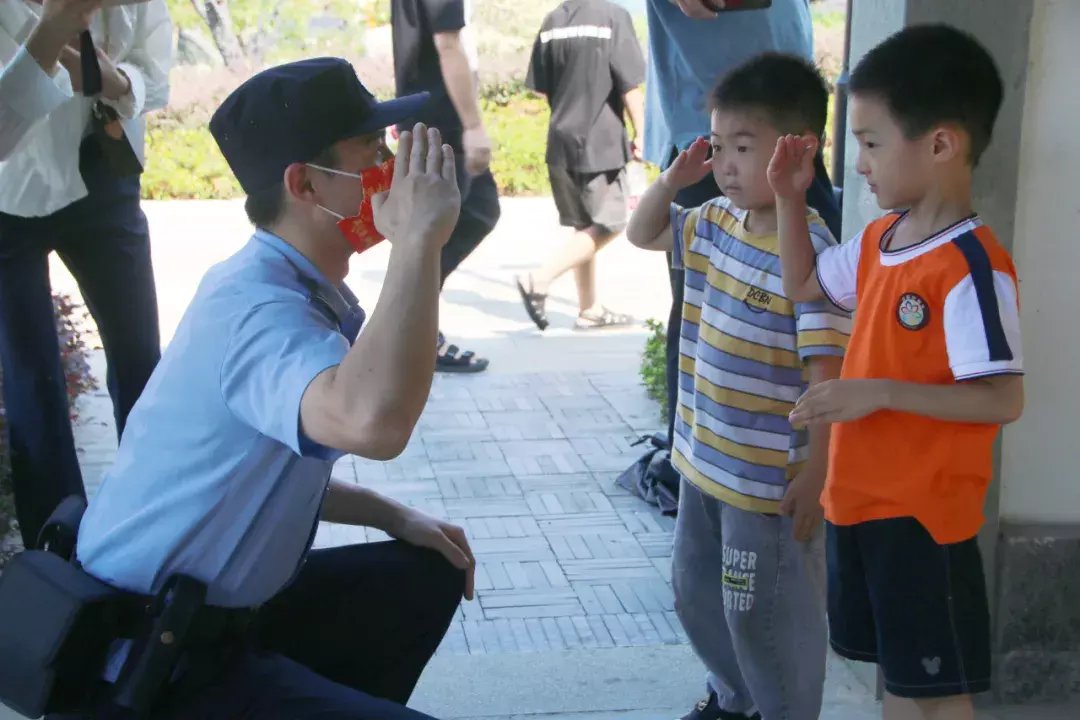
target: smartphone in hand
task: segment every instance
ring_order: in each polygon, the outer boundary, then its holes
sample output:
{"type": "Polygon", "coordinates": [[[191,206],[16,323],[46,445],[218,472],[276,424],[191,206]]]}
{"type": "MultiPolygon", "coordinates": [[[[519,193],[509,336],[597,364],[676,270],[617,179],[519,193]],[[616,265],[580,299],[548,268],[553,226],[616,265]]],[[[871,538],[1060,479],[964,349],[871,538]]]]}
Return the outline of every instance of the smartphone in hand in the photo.
{"type": "Polygon", "coordinates": [[[703,4],[713,12],[736,11],[740,10],[763,9],[769,8],[772,4],[772,0],[724,0],[720,1],[714,0],[702,0],[703,4]]]}

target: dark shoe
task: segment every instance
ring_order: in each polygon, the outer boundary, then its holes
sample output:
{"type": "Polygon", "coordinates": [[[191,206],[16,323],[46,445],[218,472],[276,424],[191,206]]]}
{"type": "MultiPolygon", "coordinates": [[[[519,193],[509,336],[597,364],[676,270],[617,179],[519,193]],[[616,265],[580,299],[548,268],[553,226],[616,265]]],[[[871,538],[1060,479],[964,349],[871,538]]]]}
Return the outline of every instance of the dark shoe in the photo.
{"type": "Polygon", "coordinates": [[[680,720],[761,720],[761,715],[756,713],[752,716],[726,711],[719,708],[717,693],[710,693],[710,695],[699,702],[691,712],[683,716],[680,720]]]}
{"type": "Polygon", "coordinates": [[[545,307],[547,295],[534,292],[531,274],[527,279],[528,284],[527,288],[521,278],[515,278],[516,285],[526,310],[530,318],[541,331],[545,330],[549,324],[545,307]]]}
{"type": "Polygon", "coordinates": [[[461,352],[457,345],[447,343],[444,337],[440,331],[438,338],[438,345],[435,371],[450,373],[476,373],[484,371],[488,367],[489,361],[483,358],[479,358],[471,351],[461,352]]]}

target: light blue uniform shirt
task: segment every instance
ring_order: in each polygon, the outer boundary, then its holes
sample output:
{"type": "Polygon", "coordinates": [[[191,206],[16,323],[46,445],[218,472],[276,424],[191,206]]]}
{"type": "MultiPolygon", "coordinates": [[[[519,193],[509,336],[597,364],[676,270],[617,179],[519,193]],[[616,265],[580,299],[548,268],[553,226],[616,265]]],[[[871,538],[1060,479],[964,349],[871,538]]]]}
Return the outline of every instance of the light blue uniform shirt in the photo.
{"type": "Polygon", "coordinates": [[[208,584],[207,603],[232,608],[264,603],[289,583],[310,544],[333,463],[343,454],[314,444],[302,436],[299,417],[301,398],[313,378],[342,361],[364,318],[348,288],[336,288],[302,254],[279,238],[260,230],[240,252],[208,271],[152,377],[130,415],[116,459],[86,513],[79,534],[77,557],[89,573],[122,589],[145,594],[156,593],[171,574],[184,573],[208,584]]]}
{"type": "Polygon", "coordinates": [[[646,85],[645,156],[647,160],[662,167],[669,165],[673,148],[684,149],[699,136],[709,136],[709,96],[723,75],[758,54],[769,51],[790,53],[809,60],[813,58],[812,22],[807,0],[774,0],[769,9],[721,12],[716,19],[705,21],[688,18],[671,0],[648,0],[649,56],[646,85]]]}

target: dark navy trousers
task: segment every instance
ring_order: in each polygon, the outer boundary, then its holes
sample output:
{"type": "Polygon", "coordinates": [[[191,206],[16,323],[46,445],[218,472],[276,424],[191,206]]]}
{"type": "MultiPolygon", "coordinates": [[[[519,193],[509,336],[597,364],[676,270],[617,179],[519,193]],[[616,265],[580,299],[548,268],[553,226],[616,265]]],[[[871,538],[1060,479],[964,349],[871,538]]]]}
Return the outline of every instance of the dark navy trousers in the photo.
{"type": "Polygon", "coordinates": [[[73,439],[66,385],[53,309],[48,264],[49,253],[56,252],[74,276],[99,331],[108,363],[107,384],[113,403],[118,434],[122,432],[128,415],[160,358],[158,311],[146,219],[140,207],[139,177],[119,178],[109,174],[95,145],[89,141],[83,145],[80,164],[90,195],[46,217],[24,218],[0,213],[0,360],[17,516],[25,545],[33,546],[42,524],[65,496],[85,494],[73,439]]]}
{"type": "MultiPolygon", "coordinates": [[[[161,707],[150,716],[151,720],[426,720],[432,719],[405,706],[422,672],[442,640],[463,597],[465,574],[454,568],[439,554],[397,541],[312,550],[293,584],[260,610],[258,629],[245,645],[226,651],[213,651],[193,663],[217,663],[199,668],[210,680],[196,689],[189,687],[166,697],[161,707]]],[[[128,720],[128,715],[106,705],[94,720],[128,720]]]]}

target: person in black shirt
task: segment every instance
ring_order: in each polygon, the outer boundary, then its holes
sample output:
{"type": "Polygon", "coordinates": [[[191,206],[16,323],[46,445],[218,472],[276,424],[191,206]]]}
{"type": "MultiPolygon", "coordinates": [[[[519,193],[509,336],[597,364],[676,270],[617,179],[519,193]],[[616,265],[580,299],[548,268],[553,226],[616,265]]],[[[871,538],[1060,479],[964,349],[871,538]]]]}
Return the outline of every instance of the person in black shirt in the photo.
{"type": "Polygon", "coordinates": [[[562,225],[572,227],[575,232],[547,264],[516,282],[529,316],[542,331],[549,325],[544,305],[551,282],[572,268],[575,272],[580,312],[574,328],[589,329],[629,324],[631,317],[610,311],[595,299],[595,254],[624,229],[627,219],[626,165],[630,159],[641,160],[636,143],[629,142],[623,116],[628,109],[634,131],[640,135],[643,123],[644,58],[628,11],[606,0],[567,0],[546,16],[534,45],[526,85],[547,97],[551,110],[546,156],[553,194],[562,225]]]}
{"type": "MultiPolygon", "coordinates": [[[[391,12],[396,91],[398,97],[427,91],[432,99],[417,115],[398,125],[398,130],[410,129],[416,121],[441,130],[443,140],[455,149],[457,177],[462,199],[458,224],[441,254],[441,275],[442,283],[495,227],[500,215],[497,185],[490,171],[491,144],[482,121],[477,93],[476,56],[467,25],[469,0],[392,0],[391,12]]],[[[478,358],[470,351],[459,353],[459,347],[447,343],[440,332],[436,369],[445,372],[479,372],[487,367],[489,360],[478,358]]]]}

